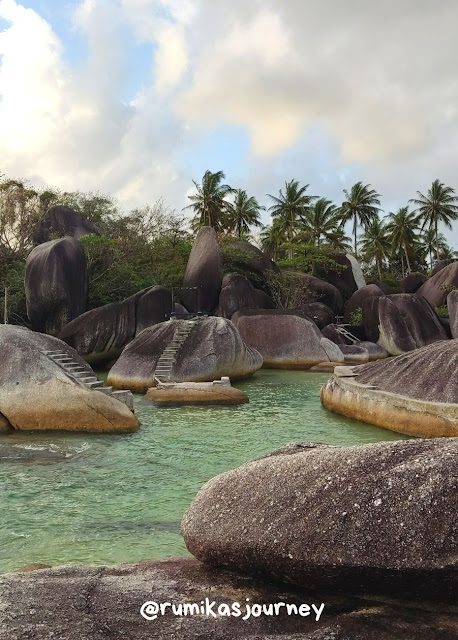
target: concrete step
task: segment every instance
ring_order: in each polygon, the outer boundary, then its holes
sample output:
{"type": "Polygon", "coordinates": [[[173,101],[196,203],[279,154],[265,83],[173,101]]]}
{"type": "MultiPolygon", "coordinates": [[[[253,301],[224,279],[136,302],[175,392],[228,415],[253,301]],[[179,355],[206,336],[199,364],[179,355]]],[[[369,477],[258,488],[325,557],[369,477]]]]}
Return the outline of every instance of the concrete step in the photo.
{"type": "Polygon", "coordinates": [[[96,376],[91,376],[89,372],[86,371],[88,370],[81,370],[83,371],[79,371],[72,373],[71,372],[72,377],[78,379],[97,380],[96,376]]]}
{"type": "Polygon", "coordinates": [[[104,386],[96,388],[98,389],[96,390],[99,391],[107,395],[112,395],[113,389],[113,387],[111,386],[104,386]]]}
{"type": "Polygon", "coordinates": [[[95,389],[99,390],[100,387],[104,387],[106,385],[102,382],[104,381],[95,380],[97,381],[86,382],[85,385],[91,389],[95,389]]]}
{"type": "Polygon", "coordinates": [[[114,398],[122,402],[131,410],[133,410],[133,394],[128,390],[116,390],[110,395],[114,398]]]}

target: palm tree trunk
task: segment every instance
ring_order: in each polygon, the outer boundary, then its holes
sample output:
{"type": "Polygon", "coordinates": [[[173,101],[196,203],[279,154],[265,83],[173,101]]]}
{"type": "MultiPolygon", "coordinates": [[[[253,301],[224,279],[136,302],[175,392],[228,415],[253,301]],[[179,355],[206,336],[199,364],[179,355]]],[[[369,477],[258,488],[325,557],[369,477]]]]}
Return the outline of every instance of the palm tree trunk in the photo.
{"type": "Polygon", "coordinates": [[[378,272],[379,277],[379,281],[383,280],[382,279],[381,268],[380,262],[380,258],[381,257],[377,256],[376,260],[378,272]]]}
{"type": "Polygon", "coordinates": [[[404,265],[404,261],[403,256],[401,251],[400,255],[401,259],[401,263],[402,277],[403,279],[405,276],[404,265]]]}
{"type": "Polygon", "coordinates": [[[354,218],[354,226],[353,230],[354,234],[354,240],[355,258],[357,255],[357,218],[355,213],[354,218]]]}
{"type": "Polygon", "coordinates": [[[438,221],[436,216],[435,223],[435,228],[436,246],[436,257],[438,263],[440,258],[439,253],[438,234],[438,221]]]}
{"type": "Polygon", "coordinates": [[[404,249],[407,263],[408,273],[410,273],[411,269],[410,263],[409,259],[408,254],[405,243],[404,244],[404,249]]]}

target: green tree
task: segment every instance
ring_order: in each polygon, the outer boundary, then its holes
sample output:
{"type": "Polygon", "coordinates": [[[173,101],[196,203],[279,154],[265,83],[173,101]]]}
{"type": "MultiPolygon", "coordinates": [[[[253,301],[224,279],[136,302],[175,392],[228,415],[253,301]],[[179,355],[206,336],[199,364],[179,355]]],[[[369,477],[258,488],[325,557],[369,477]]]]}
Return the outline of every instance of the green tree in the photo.
{"type": "Polygon", "coordinates": [[[202,179],[202,183],[199,184],[193,180],[197,193],[187,197],[191,200],[191,204],[183,209],[192,208],[196,215],[194,221],[194,227],[207,226],[212,226],[217,232],[222,230],[225,225],[225,217],[227,213],[229,204],[226,199],[228,195],[234,191],[229,185],[221,183],[225,178],[224,172],[220,171],[213,173],[207,169],[202,179]]]}
{"type": "Polygon", "coordinates": [[[243,235],[249,233],[251,226],[261,226],[260,215],[260,211],[266,208],[259,205],[255,197],[248,197],[247,191],[240,189],[234,191],[235,197],[233,203],[227,203],[227,218],[226,227],[231,232],[235,231],[238,238],[241,239],[243,235]]]}
{"type": "MultiPolygon", "coordinates": [[[[390,241],[395,248],[400,247],[404,252],[407,264],[408,272],[412,271],[409,257],[413,252],[417,237],[418,225],[418,218],[414,212],[409,212],[408,207],[402,207],[395,213],[390,213],[388,217],[388,222],[386,229],[390,241]]],[[[404,278],[404,265],[402,259],[402,275],[404,278]]]]}
{"type": "MultiPolygon", "coordinates": [[[[284,235],[287,242],[291,243],[309,206],[316,198],[305,193],[309,185],[300,186],[298,181],[292,180],[289,182],[285,182],[285,193],[280,189],[278,197],[267,194],[274,204],[269,209],[273,219],[278,222],[278,228],[284,235]]],[[[291,247],[288,251],[290,259],[294,256],[291,247]]]]}
{"type": "Polygon", "coordinates": [[[365,227],[365,231],[361,238],[361,247],[362,253],[366,262],[370,262],[375,259],[379,278],[380,281],[382,278],[381,268],[383,263],[383,259],[389,255],[391,248],[391,244],[385,227],[382,221],[377,217],[371,220],[365,227]]]}
{"type": "Polygon", "coordinates": [[[314,245],[319,245],[322,240],[329,241],[336,238],[336,232],[339,227],[339,221],[337,213],[337,208],[331,201],[324,198],[320,198],[313,204],[306,209],[303,215],[303,228],[309,237],[309,242],[314,245]]]}
{"type": "Polygon", "coordinates": [[[426,227],[433,228],[436,241],[435,249],[437,262],[440,258],[439,234],[438,227],[440,222],[450,229],[452,228],[451,221],[458,219],[458,199],[453,188],[446,186],[437,179],[432,184],[426,195],[417,191],[418,198],[409,200],[418,208],[414,212],[418,214],[418,219],[423,221],[422,230],[426,227]]]}
{"type": "Polygon", "coordinates": [[[346,199],[339,208],[338,213],[340,222],[344,224],[348,221],[353,220],[353,225],[354,247],[355,255],[357,255],[357,232],[358,224],[366,228],[368,224],[378,217],[380,201],[380,195],[368,185],[363,185],[363,182],[358,182],[348,191],[344,189],[346,199]]]}
{"type": "Polygon", "coordinates": [[[264,227],[260,235],[261,247],[262,249],[274,262],[278,260],[280,254],[281,248],[285,241],[285,236],[284,231],[281,227],[281,225],[278,220],[274,220],[272,224],[264,227]]]}

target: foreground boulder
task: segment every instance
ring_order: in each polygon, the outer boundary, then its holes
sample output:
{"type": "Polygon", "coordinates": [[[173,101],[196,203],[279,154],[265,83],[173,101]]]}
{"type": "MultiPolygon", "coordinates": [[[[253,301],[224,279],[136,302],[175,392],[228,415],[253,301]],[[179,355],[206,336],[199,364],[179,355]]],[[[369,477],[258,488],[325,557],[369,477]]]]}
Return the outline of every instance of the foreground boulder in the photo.
{"type": "Polygon", "coordinates": [[[257,351],[246,344],[232,322],[226,319],[214,317],[202,317],[194,321],[176,320],[152,326],[144,330],[126,347],[118,360],[110,371],[107,382],[117,388],[128,389],[135,392],[144,393],[155,384],[156,369],[160,358],[164,351],[172,342],[175,336],[183,330],[189,330],[188,336],[175,354],[168,379],[175,382],[200,382],[211,381],[224,377],[235,379],[250,376],[262,366],[262,357],[257,351]]]}
{"type": "Polygon", "coordinates": [[[57,335],[64,325],[86,311],[88,282],[85,253],[79,241],[69,237],[59,239],[49,241],[34,248],[29,255],[26,262],[25,289],[28,314],[33,330],[52,335],[57,335]]]}
{"type": "Polygon", "coordinates": [[[458,439],[438,439],[388,442],[350,447],[337,447],[318,444],[292,444],[212,479],[202,487],[183,518],[182,530],[188,550],[202,562],[313,589],[364,595],[399,597],[412,601],[420,599],[455,602],[458,585],[458,499],[456,469],[458,462],[458,439]]]}
{"type": "Polygon", "coordinates": [[[430,278],[418,289],[417,293],[427,299],[430,304],[434,307],[445,307],[447,300],[447,296],[450,291],[458,287],[458,262],[452,262],[452,263],[442,268],[434,275],[430,278]]]}
{"type": "MultiPolygon", "coordinates": [[[[3,575],[0,579],[3,608],[0,630],[2,637],[12,640],[56,638],[63,640],[100,640],[104,638],[146,640],[207,640],[369,640],[456,640],[458,636],[456,616],[446,612],[431,611],[431,607],[403,609],[397,605],[365,602],[348,596],[342,597],[302,590],[289,585],[272,584],[203,565],[191,557],[111,566],[70,566],[3,575]],[[170,610],[154,619],[145,620],[139,612],[144,602],[151,601],[177,604],[205,602],[205,598],[215,604],[208,614],[174,616],[170,610]],[[282,602],[298,609],[301,604],[309,604],[309,614],[304,617],[280,607],[278,615],[255,615],[245,619],[247,598],[250,604],[272,604],[282,602]],[[218,606],[225,602],[230,608],[237,602],[241,605],[241,616],[218,615],[218,606]],[[311,605],[321,608],[323,602],[325,606],[318,618],[311,605]]],[[[155,615],[146,608],[145,615],[155,615]]]]}
{"type": "Polygon", "coordinates": [[[268,310],[246,310],[235,313],[232,320],[240,332],[245,342],[261,354],[263,359],[263,366],[267,368],[298,369],[308,369],[321,362],[334,360],[329,354],[329,348],[334,353],[340,353],[339,360],[343,360],[342,355],[335,344],[323,337],[315,323],[303,313],[294,311],[268,310]]]}
{"type": "Polygon", "coordinates": [[[324,386],[321,392],[321,399],[324,407],[347,416],[409,435],[421,437],[458,436],[458,387],[456,383],[456,364],[458,360],[458,340],[438,342],[397,357],[357,367],[344,367],[335,370],[335,375],[324,386]]]}
{"type": "Polygon", "coordinates": [[[215,230],[211,227],[202,227],[199,231],[194,242],[187,266],[183,282],[184,289],[181,294],[185,307],[192,312],[203,312],[212,313],[216,309],[221,288],[222,278],[221,258],[217,236],[215,230]]]}
{"type": "Polygon", "coordinates": [[[376,342],[391,355],[398,355],[447,338],[447,334],[445,330],[431,306],[422,296],[414,294],[396,294],[369,298],[363,302],[362,311],[363,321],[366,335],[369,341],[376,342]]]}
{"type": "Polygon", "coordinates": [[[78,239],[84,235],[91,234],[101,235],[99,229],[91,222],[71,208],[61,205],[57,205],[49,208],[42,220],[36,225],[33,236],[35,244],[41,244],[53,239],[68,236],[78,239]]]}
{"type": "Polygon", "coordinates": [[[56,338],[11,325],[0,325],[0,351],[2,359],[0,370],[0,412],[14,429],[29,431],[52,430],[106,432],[131,432],[138,429],[139,423],[134,414],[120,401],[99,391],[89,389],[82,383],[70,376],[55,362],[44,353],[48,351],[61,351],[67,354],[79,365],[86,369],[89,377],[93,375],[93,371],[75,351],[63,342],[56,338]]]}
{"type": "Polygon", "coordinates": [[[66,325],[60,332],[58,337],[74,348],[87,362],[94,363],[106,362],[117,358],[128,343],[146,327],[168,320],[172,311],[172,298],[170,290],[163,287],[155,286],[138,292],[125,300],[108,304],[85,313],[66,325]]]}

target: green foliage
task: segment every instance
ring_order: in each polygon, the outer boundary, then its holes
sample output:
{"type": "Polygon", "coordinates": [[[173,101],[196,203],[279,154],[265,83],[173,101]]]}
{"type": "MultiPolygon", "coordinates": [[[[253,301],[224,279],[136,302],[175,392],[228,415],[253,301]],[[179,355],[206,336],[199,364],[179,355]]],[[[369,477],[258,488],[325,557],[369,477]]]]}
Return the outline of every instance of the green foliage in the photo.
{"type": "Polygon", "coordinates": [[[363,322],[362,315],[362,307],[359,307],[353,311],[350,315],[350,324],[353,326],[361,326],[363,322]]]}
{"type": "Polygon", "coordinates": [[[449,315],[449,311],[447,306],[443,306],[441,307],[435,307],[435,311],[438,316],[443,317],[448,317],[449,315]]]}
{"type": "Polygon", "coordinates": [[[270,296],[278,308],[283,309],[296,309],[309,302],[313,301],[315,297],[308,284],[307,279],[303,273],[286,270],[279,273],[273,272],[269,274],[267,280],[270,296]]]}
{"type": "Polygon", "coordinates": [[[440,289],[445,291],[450,292],[458,289],[458,287],[454,285],[446,284],[440,286],[440,289]]]}
{"type": "Polygon", "coordinates": [[[291,259],[282,259],[276,263],[281,267],[288,268],[307,273],[315,274],[318,264],[325,272],[333,272],[339,274],[345,271],[346,267],[337,262],[332,258],[332,254],[335,253],[335,249],[322,245],[318,246],[310,245],[301,245],[294,243],[288,243],[286,246],[294,251],[295,257],[291,259]]]}
{"type": "Polygon", "coordinates": [[[2,323],[4,320],[3,316],[4,310],[4,291],[6,286],[8,289],[8,305],[7,303],[9,324],[19,324],[24,326],[28,326],[25,291],[24,287],[25,267],[25,261],[18,260],[14,260],[3,265],[0,269],[0,316],[2,323]]]}
{"type": "Polygon", "coordinates": [[[230,273],[237,273],[248,278],[256,288],[265,288],[265,280],[255,268],[255,256],[251,252],[236,248],[230,245],[230,241],[221,240],[220,245],[220,251],[222,262],[222,267],[223,275],[230,273]]]}

